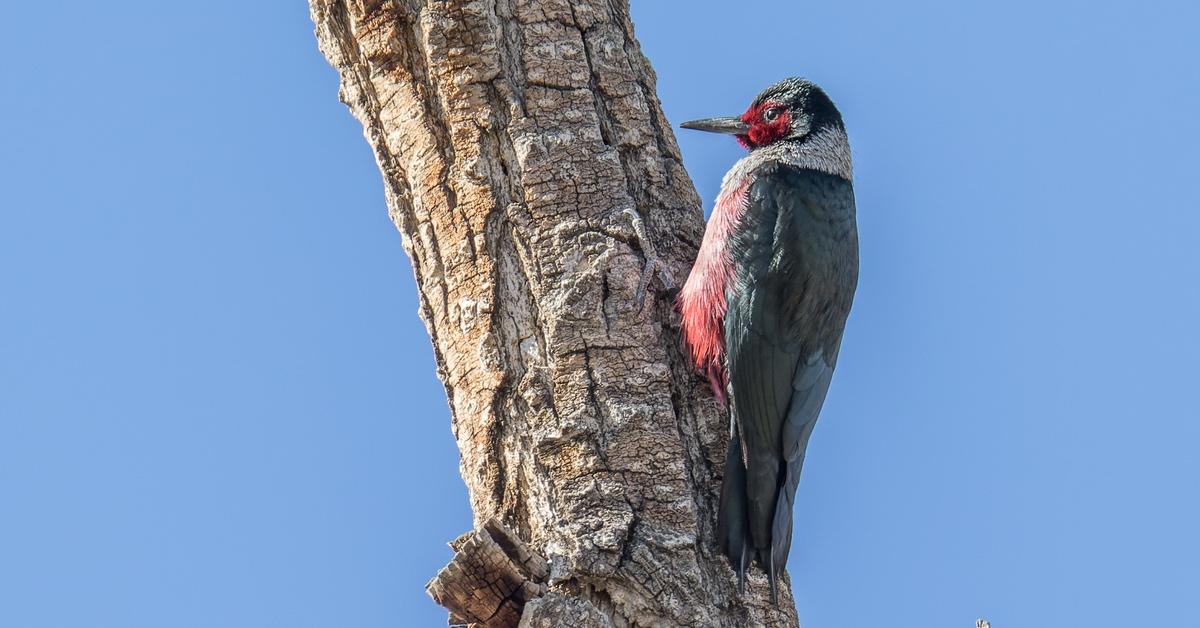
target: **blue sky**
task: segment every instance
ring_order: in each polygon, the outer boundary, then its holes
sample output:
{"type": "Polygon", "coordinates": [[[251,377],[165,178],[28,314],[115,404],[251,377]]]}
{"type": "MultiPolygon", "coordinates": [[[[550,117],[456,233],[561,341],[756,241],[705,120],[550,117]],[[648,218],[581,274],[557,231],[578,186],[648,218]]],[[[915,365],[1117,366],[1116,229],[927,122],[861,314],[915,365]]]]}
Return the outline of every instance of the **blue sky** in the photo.
{"type": "MultiPolygon", "coordinates": [[[[6,10],[0,117],[0,625],[18,628],[440,626],[445,616],[423,593],[423,583],[450,557],[444,543],[471,525],[444,398],[417,310],[411,270],[385,213],[381,182],[359,126],[336,99],[336,76],[317,51],[303,2],[151,3],[121,3],[18,3],[6,10]]],[[[634,1],[635,22],[671,121],[740,112],[762,87],[786,75],[806,75],[826,87],[844,112],[855,149],[863,276],[831,396],[813,440],[800,492],[792,572],[803,622],[812,627],[965,627],[982,615],[1002,627],[1178,625],[1193,616],[1200,575],[1197,377],[1200,309],[1200,88],[1199,9],[1186,2],[691,2],[634,1]]],[[[740,149],[729,139],[679,132],[687,166],[708,204],[740,149]]]]}

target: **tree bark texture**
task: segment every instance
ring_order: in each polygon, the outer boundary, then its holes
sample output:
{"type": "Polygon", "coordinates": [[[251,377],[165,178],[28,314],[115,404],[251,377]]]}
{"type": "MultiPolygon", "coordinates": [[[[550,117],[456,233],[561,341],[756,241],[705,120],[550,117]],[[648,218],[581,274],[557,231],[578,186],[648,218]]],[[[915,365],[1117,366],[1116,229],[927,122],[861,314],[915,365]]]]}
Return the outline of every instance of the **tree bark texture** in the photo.
{"type": "MultiPolygon", "coordinates": [[[[464,560],[455,574],[502,563],[513,588],[500,590],[495,610],[474,608],[468,622],[523,626],[796,625],[795,611],[787,583],[779,607],[768,603],[765,577],[755,570],[744,597],[714,544],[715,512],[727,441],[728,419],[686,361],[668,282],[683,283],[704,233],[701,207],[655,93],[655,77],[634,36],[626,0],[310,0],[320,47],[342,77],[340,96],[363,125],[383,175],[389,209],[415,269],[423,319],[432,338],[439,377],[445,386],[479,538],[460,538],[455,549],[475,548],[485,554],[464,560]],[[549,566],[539,582],[519,582],[533,572],[496,550],[510,534],[549,566]],[[645,307],[637,307],[639,285],[646,285],[645,307]]],[[[434,582],[443,593],[461,585],[434,582]]]]}

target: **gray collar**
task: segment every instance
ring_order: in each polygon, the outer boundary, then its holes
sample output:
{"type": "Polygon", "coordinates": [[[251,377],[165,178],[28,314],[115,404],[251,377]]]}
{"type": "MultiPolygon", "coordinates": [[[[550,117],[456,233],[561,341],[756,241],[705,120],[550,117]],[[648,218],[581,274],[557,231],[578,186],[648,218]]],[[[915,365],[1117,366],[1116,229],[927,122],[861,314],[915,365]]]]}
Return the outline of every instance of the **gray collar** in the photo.
{"type": "Polygon", "coordinates": [[[801,142],[783,141],[752,151],[736,163],[726,175],[722,184],[722,188],[747,176],[762,164],[773,161],[784,163],[799,168],[815,170],[840,177],[848,181],[853,181],[853,171],[850,147],[845,131],[838,127],[825,127],[801,142]]]}

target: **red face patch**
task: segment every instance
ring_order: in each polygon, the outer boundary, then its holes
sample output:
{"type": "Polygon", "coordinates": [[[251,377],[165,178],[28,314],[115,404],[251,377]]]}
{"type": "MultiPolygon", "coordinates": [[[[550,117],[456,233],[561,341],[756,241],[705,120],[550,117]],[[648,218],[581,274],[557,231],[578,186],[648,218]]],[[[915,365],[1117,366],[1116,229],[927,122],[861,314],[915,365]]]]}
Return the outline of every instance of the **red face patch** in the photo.
{"type": "Polygon", "coordinates": [[[764,146],[780,139],[787,135],[790,129],[791,119],[789,110],[781,103],[777,101],[766,101],[756,106],[752,106],[741,116],[741,120],[751,126],[747,134],[737,136],[738,142],[748,149],[764,146]],[[778,113],[772,120],[767,120],[767,111],[778,108],[778,113]]]}

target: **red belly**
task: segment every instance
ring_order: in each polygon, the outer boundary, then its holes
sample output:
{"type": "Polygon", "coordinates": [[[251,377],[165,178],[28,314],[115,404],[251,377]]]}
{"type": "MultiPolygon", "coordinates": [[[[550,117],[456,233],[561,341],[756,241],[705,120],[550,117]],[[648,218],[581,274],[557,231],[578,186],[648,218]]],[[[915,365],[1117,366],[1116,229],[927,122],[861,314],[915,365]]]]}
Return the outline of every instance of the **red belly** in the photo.
{"type": "Polygon", "coordinates": [[[727,249],[727,244],[745,209],[746,192],[749,180],[743,179],[723,187],[708,223],[699,254],[679,297],[679,307],[682,318],[682,328],[694,363],[707,376],[716,396],[724,405],[727,376],[724,363],[725,352],[724,321],[727,306],[726,289],[733,278],[734,271],[727,249]]]}

